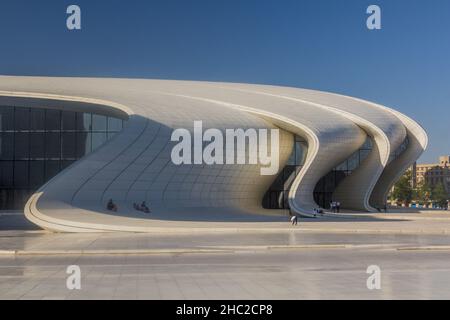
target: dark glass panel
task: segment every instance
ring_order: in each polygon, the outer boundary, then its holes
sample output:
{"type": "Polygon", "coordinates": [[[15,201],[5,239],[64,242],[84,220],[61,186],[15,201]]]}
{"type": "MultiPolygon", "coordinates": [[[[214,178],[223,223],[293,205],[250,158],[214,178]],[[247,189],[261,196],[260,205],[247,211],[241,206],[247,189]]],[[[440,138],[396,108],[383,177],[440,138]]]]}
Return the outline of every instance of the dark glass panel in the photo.
{"type": "Polygon", "coordinates": [[[15,109],[15,115],[14,119],[15,119],[14,123],[15,127],[14,129],[16,130],[23,131],[29,130],[30,126],[30,109],[28,108],[22,108],[18,107],[16,108],[15,109]]]}
{"type": "Polygon", "coordinates": [[[290,156],[287,162],[287,165],[295,165],[295,160],[296,156],[295,149],[294,147],[293,151],[290,156]]]}
{"type": "Polygon", "coordinates": [[[60,133],[58,132],[47,132],[45,135],[45,140],[46,158],[60,158],[61,154],[61,148],[60,133]]]}
{"type": "Polygon", "coordinates": [[[28,159],[29,157],[29,133],[27,132],[16,132],[14,136],[15,145],[14,146],[15,159],[28,159]]]}
{"type": "Polygon", "coordinates": [[[107,117],[102,115],[93,114],[92,117],[92,131],[106,131],[107,127],[107,117]]]}
{"type": "Polygon", "coordinates": [[[12,161],[0,161],[0,186],[3,187],[9,187],[13,185],[13,168],[14,162],[12,161]]]}
{"type": "Polygon", "coordinates": [[[9,191],[11,190],[4,189],[0,189],[0,210],[3,210],[12,209],[12,204],[10,204],[9,197],[9,191]]]}
{"type": "Polygon", "coordinates": [[[23,209],[26,202],[32,194],[33,193],[31,190],[27,189],[17,189],[15,190],[14,191],[14,209],[18,210],[19,209],[23,209]]]}
{"type": "Polygon", "coordinates": [[[34,159],[39,158],[44,158],[45,156],[45,133],[41,132],[31,132],[30,135],[30,158],[34,159]]]}
{"type": "Polygon", "coordinates": [[[0,159],[5,160],[13,160],[14,156],[14,133],[10,132],[6,133],[4,132],[0,134],[0,159]]]}
{"type": "Polygon", "coordinates": [[[61,170],[64,170],[65,169],[75,162],[75,160],[63,160],[65,161],[61,161],[61,170]]]}
{"type": "Polygon", "coordinates": [[[336,171],[348,171],[347,160],[346,160],[335,168],[336,171]]]}
{"type": "Polygon", "coordinates": [[[91,133],[83,132],[79,133],[77,133],[76,146],[77,158],[81,158],[82,157],[86,154],[90,152],[91,152],[91,133]]]}
{"type": "Polygon", "coordinates": [[[363,149],[372,149],[372,141],[370,137],[368,137],[365,142],[364,145],[360,148],[363,149]]]}
{"type": "Polygon", "coordinates": [[[321,178],[315,187],[314,193],[315,192],[324,192],[324,184],[325,184],[324,182],[325,178],[321,178]]]}
{"type": "Polygon", "coordinates": [[[360,162],[361,162],[368,157],[371,151],[372,150],[361,150],[359,151],[360,155],[360,162]]]}
{"type": "Polygon", "coordinates": [[[314,199],[315,201],[320,207],[325,208],[329,207],[330,206],[326,204],[325,193],[321,192],[314,192],[314,199]]]}
{"type": "Polygon", "coordinates": [[[80,131],[91,131],[92,123],[92,115],[88,113],[77,113],[77,130],[80,131]]]}
{"type": "Polygon", "coordinates": [[[351,155],[347,162],[348,162],[348,169],[349,171],[353,171],[355,169],[359,166],[359,152],[355,152],[355,153],[351,155]]]}
{"type": "Polygon", "coordinates": [[[71,112],[49,109],[36,108],[0,107],[0,131],[5,130],[9,132],[0,132],[0,161],[0,177],[0,208],[11,209],[22,209],[26,201],[33,192],[58,173],[72,164],[78,158],[92,151],[93,144],[96,149],[122,129],[123,120],[111,118],[99,115],[94,116],[95,128],[98,132],[93,135],[89,132],[92,130],[92,114],[71,112]],[[66,160],[60,161],[62,155],[66,160]],[[76,130],[84,132],[72,132],[76,130]]]}
{"type": "Polygon", "coordinates": [[[307,151],[307,145],[305,142],[301,141],[296,141],[295,144],[295,152],[296,156],[295,163],[297,165],[303,165],[306,159],[307,151]]]}
{"type": "Polygon", "coordinates": [[[336,187],[347,175],[347,171],[335,171],[336,187]]]}
{"type": "Polygon", "coordinates": [[[113,138],[117,133],[118,132],[108,132],[107,135],[107,140],[109,140],[113,138]]]}
{"type": "Polygon", "coordinates": [[[45,162],[45,180],[47,181],[49,180],[57,174],[60,170],[60,161],[56,160],[48,160],[46,161],[45,162]]]}
{"type": "Polygon", "coordinates": [[[113,131],[117,132],[121,130],[122,130],[122,120],[120,119],[109,117],[108,118],[108,131],[115,132],[113,131]]]}
{"type": "Polygon", "coordinates": [[[61,111],[57,110],[47,109],[46,112],[45,120],[46,130],[60,130],[61,128],[61,111]]]}
{"type": "Polygon", "coordinates": [[[29,184],[29,170],[28,161],[15,161],[14,164],[14,186],[17,188],[28,188],[29,184]]]}
{"type": "Polygon", "coordinates": [[[335,172],[333,171],[331,172],[325,176],[324,183],[324,191],[327,192],[333,192],[335,188],[336,184],[335,183],[335,172]]]}
{"type": "Polygon", "coordinates": [[[30,164],[30,179],[29,183],[30,187],[37,189],[42,186],[45,182],[45,161],[41,160],[38,160],[34,161],[30,161],[29,166],[30,164]]]}
{"type": "Polygon", "coordinates": [[[76,133],[74,132],[63,132],[62,135],[62,157],[65,158],[76,158],[76,133]]]}
{"type": "Polygon", "coordinates": [[[96,133],[92,133],[92,150],[94,150],[96,149],[105,143],[106,141],[107,135],[106,137],[106,132],[101,132],[103,133],[94,132],[96,133]]]}
{"type": "Polygon", "coordinates": [[[62,114],[62,130],[76,130],[76,113],[71,111],[63,111],[62,114]]]}
{"type": "Polygon", "coordinates": [[[31,108],[30,113],[30,130],[41,131],[45,130],[45,109],[35,108],[31,108]]]}
{"type": "Polygon", "coordinates": [[[14,120],[14,107],[0,106],[0,131],[13,130],[14,120]]]}

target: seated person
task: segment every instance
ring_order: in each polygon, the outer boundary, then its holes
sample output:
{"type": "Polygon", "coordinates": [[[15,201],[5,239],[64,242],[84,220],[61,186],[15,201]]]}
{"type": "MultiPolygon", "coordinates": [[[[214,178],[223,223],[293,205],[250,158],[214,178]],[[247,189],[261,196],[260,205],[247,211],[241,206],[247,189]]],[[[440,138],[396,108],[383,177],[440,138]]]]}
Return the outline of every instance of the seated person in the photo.
{"type": "Polygon", "coordinates": [[[142,211],[146,213],[150,213],[150,210],[147,206],[145,201],[144,200],[141,204],[141,206],[140,206],[142,211]]]}
{"type": "Polygon", "coordinates": [[[107,208],[108,210],[116,212],[118,208],[116,204],[114,203],[112,199],[110,199],[107,204],[107,208]]]}

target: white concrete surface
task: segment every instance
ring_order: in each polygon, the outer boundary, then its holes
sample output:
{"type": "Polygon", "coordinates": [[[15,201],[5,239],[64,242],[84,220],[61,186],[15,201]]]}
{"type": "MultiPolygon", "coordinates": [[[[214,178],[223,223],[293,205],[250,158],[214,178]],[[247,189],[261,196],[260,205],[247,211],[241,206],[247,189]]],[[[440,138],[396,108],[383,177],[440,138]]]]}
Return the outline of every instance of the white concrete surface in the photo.
{"type": "Polygon", "coordinates": [[[224,222],[271,221],[278,218],[266,214],[279,214],[261,208],[262,197],[275,177],[260,175],[259,165],[175,166],[170,160],[170,135],[174,128],[192,128],[194,120],[202,120],[206,126],[223,130],[227,128],[280,128],[282,135],[280,151],[280,169],[284,166],[292,150],[292,134],[300,135],[308,141],[309,147],[305,166],[296,178],[290,190],[289,201],[293,212],[310,217],[314,207],[313,190],[318,180],[360,148],[368,134],[374,140],[375,146],[368,158],[336,191],[339,196],[343,207],[372,211],[392,182],[392,170],[398,174],[420,155],[426,146],[426,134],[414,121],[388,108],[350,97],[308,90],[255,85],[155,80],[17,77],[0,77],[0,105],[43,106],[81,111],[85,110],[127,118],[127,127],[103,146],[58,175],[41,188],[28,202],[25,211],[31,221],[49,230],[75,232],[120,231],[149,231],[161,220],[175,228],[182,220],[193,221],[215,220],[224,222]],[[388,157],[407,137],[412,141],[403,157],[389,166],[388,157]],[[131,203],[144,201],[149,203],[154,215],[146,216],[134,211],[131,203]],[[119,204],[119,211],[114,215],[104,209],[109,197],[119,204]],[[382,174],[386,167],[390,170],[389,174],[382,174]]]}

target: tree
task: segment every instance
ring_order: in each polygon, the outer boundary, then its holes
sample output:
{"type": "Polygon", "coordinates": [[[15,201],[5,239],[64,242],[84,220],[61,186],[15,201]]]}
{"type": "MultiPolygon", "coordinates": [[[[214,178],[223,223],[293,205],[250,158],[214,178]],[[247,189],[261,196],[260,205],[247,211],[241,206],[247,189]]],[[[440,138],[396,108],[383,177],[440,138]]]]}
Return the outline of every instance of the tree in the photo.
{"type": "Polygon", "coordinates": [[[392,198],[399,202],[403,202],[405,205],[409,205],[412,199],[413,195],[413,190],[411,184],[411,180],[412,174],[410,170],[408,170],[397,182],[394,186],[394,188],[392,194],[392,198]]]}
{"type": "Polygon", "coordinates": [[[428,207],[429,203],[432,199],[432,189],[428,183],[424,180],[418,184],[416,191],[416,199],[427,207],[428,207]]]}
{"type": "Polygon", "coordinates": [[[440,183],[433,189],[432,194],[432,199],[438,206],[442,208],[446,206],[448,197],[447,193],[443,184],[441,183],[440,183]]]}

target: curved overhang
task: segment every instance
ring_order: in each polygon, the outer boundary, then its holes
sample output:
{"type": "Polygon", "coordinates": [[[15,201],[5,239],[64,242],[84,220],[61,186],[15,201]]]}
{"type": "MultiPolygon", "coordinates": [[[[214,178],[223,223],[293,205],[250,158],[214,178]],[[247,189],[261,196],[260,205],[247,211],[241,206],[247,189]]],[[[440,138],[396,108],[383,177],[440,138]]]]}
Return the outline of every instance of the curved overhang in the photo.
{"type": "Polygon", "coordinates": [[[55,108],[66,110],[97,113],[129,120],[125,129],[105,145],[68,168],[41,187],[28,201],[24,212],[31,221],[49,230],[74,232],[115,231],[146,232],[153,228],[154,219],[134,214],[131,203],[140,199],[150,200],[158,217],[164,220],[188,219],[196,215],[210,215],[214,210],[232,218],[234,214],[267,213],[258,202],[275,177],[258,176],[259,166],[238,167],[237,173],[229,173],[230,177],[223,177],[223,168],[215,166],[177,168],[168,161],[170,134],[174,128],[192,125],[193,120],[203,119],[212,127],[224,128],[231,126],[247,125],[262,128],[278,127],[282,130],[281,167],[285,164],[292,148],[292,133],[304,137],[308,143],[308,151],[304,167],[295,178],[289,192],[289,202],[292,212],[309,217],[314,216],[314,208],[318,207],[313,198],[314,187],[322,177],[360,148],[369,135],[375,145],[365,161],[336,188],[335,195],[343,206],[351,209],[372,211],[384,198],[391,185],[420,155],[426,147],[427,141],[426,133],[417,123],[397,111],[359,99],[340,95],[309,90],[257,85],[154,80],[17,77],[0,77],[0,105],[55,108]],[[407,136],[410,141],[408,147],[398,158],[388,164],[389,155],[400,146],[407,136]],[[105,203],[111,196],[118,200],[121,210],[116,214],[106,211],[105,203]],[[223,182],[217,185],[209,183],[212,178],[223,182]],[[199,192],[190,194],[188,188],[199,192]],[[179,175],[187,178],[180,182],[179,175]]]}

